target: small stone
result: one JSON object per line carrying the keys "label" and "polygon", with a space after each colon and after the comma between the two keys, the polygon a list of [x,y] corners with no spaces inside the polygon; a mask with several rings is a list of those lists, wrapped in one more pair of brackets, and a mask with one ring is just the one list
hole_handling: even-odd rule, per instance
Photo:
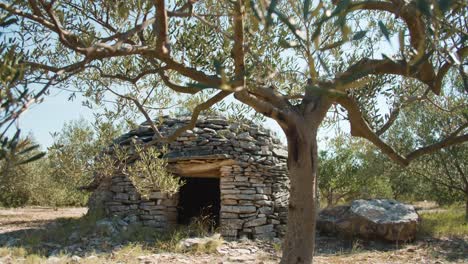
{"label": "small stone", "polygon": [[221,212],[241,213],[252,213],[256,211],[256,207],[254,206],[226,206],[222,205],[221,208]]}
{"label": "small stone", "polygon": [[272,152],[273,152],[274,155],[279,157],[286,158],[288,157],[288,153],[287,150],[282,149],[278,148],[274,148]]}
{"label": "small stone", "polygon": [[273,232],[273,225],[271,224],[267,224],[269,225],[259,226],[255,227],[254,229],[256,234],[260,234]]}
{"label": "small stone", "polygon": [[266,224],[267,220],[266,218],[257,218],[253,220],[251,220],[249,221],[244,224],[245,227],[251,227],[258,226]]}
{"label": "small stone", "polygon": [[79,262],[82,258],[76,255],[75,255],[71,257],[72,262]]}

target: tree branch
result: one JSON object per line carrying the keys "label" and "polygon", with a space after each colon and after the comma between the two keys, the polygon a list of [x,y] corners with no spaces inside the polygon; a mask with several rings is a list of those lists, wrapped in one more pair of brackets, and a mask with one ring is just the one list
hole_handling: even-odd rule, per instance
{"label": "tree branch", "polygon": [[405,61],[395,61],[388,59],[383,59],[379,60],[375,59],[363,59],[349,67],[346,71],[335,77],[335,79],[327,83],[322,84],[326,86],[341,90],[348,88],[349,84],[369,75],[386,74],[392,74],[415,78],[426,84],[434,91],[434,81],[436,76],[432,67],[430,64],[423,63],[411,66]]}
{"label": "tree branch", "polygon": [[203,90],[203,88],[191,87],[178,85],[170,81],[169,77],[166,76],[163,71],[159,71],[159,74],[165,85],[176,92],[190,94],[195,94]]}
{"label": "tree branch", "polygon": [[167,17],[167,11],[165,7],[165,0],[153,0],[155,1],[156,13],[156,19],[155,23],[157,35],[156,43],[156,47],[158,51],[159,52],[164,56],[168,56],[170,51],[169,50],[169,44],[167,30],[168,32]]}
{"label": "tree branch", "polygon": [[[443,80],[446,75],[452,66],[454,66],[454,63],[447,61],[446,63],[441,66],[438,72],[434,82],[434,90],[438,91],[440,94],[440,92],[442,85]],[[460,59],[463,63],[463,59],[467,56],[468,56],[468,47],[463,47],[459,49],[458,49],[456,53],[460,58]]]}
{"label": "tree branch", "polygon": [[462,143],[468,141],[468,134],[465,134],[458,136],[459,132],[460,133],[466,128],[468,127],[468,123],[466,123],[460,127],[455,131],[449,135],[447,136],[442,140],[433,144],[423,147],[414,151],[407,155],[407,161],[411,161],[423,155],[433,153],[443,148]]}
{"label": "tree branch", "polygon": [[234,97],[241,102],[246,104],[265,116],[273,119],[278,122],[279,125],[284,129],[291,125],[290,121],[291,119],[287,116],[291,117],[292,112],[285,109],[280,109],[267,102],[260,99],[254,95],[250,94],[247,90],[243,90],[238,92],[234,93]]}
{"label": "tree branch", "polygon": [[186,125],[183,126],[179,128],[170,136],[165,139],[164,138],[164,142],[169,142],[173,141],[184,132],[195,127],[197,121],[200,113],[203,111],[208,109],[215,104],[219,102],[232,93],[233,92],[225,91],[219,91],[218,93],[203,103],[196,106],[192,114],[190,122]]}
{"label": "tree branch", "polygon": [[154,137],[156,137],[160,141],[163,137],[159,130],[158,129],[155,125],[152,119],[144,108],[144,107],[136,98],[118,93],[106,86],[106,90],[110,91],[113,94],[117,96],[133,102],[140,112],[142,113],[154,132]]}
{"label": "tree branch", "polygon": [[245,65],[244,42],[244,9],[243,0],[238,0],[235,2],[233,22],[234,26],[234,43],[232,51],[234,59],[234,73],[235,73],[233,86],[233,90],[243,89],[245,85]]}
{"label": "tree branch", "polygon": [[353,136],[365,138],[371,142],[380,149],[384,153],[390,157],[391,159],[404,166],[408,166],[409,162],[406,158],[400,155],[389,145],[381,139],[379,138],[377,134],[372,131],[370,127],[364,119],[360,110],[357,104],[354,100],[350,98],[346,98],[342,97],[337,99],[337,102],[341,105],[347,110],[350,124],[351,126],[351,135]]}
{"label": "tree branch", "polygon": [[351,135],[364,138],[368,140],[378,147],[382,152],[401,165],[406,166],[415,159],[423,155],[432,153],[443,148],[468,141],[468,134],[458,136],[464,129],[468,127],[468,123],[465,124],[439,142],[417,149],[410,153],[405,157],[401,155],[394,149],[380,138],[370,127],[364,119],[357,103],[351,98],[346,98],[342,97],[337,99],[337,102],[341,105],[348,111],[348,115],[351,127]]}

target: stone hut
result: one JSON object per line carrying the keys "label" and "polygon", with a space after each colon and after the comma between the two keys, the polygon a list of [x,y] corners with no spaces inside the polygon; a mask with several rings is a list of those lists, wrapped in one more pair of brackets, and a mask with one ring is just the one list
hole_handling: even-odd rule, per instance
{"label": "stone hut", "polygon": [[[170,196],[156,190],[148,197],[143,198],[126,176],[118,173],[110,178],[95,181],[93,194],[90,200],[90,208],[103,207],[108,216],[115,216],[128,223],[137,223],[162,229],[179,224],[187,224],[192,218],[204,213],[210,214],[225,239],[234,239],[242,237],[255,238],[264,238],[281,237],[285,232],[289,191],[289,182],[286,165],[287,153],[286,149],[271,131],[249,122],[229,122],[226,118],[218,116],[212,117],[203,116],[199,118],[194,129],[185,132],[167,146],[167,151],[164,157],[168,160],[170,171],[186,181],[177,194]],[[129,145],[133,142],[145,143],[152,139],[153,131],[147,123],[143,123],[138,128],[127,133],[116,139],[115,143],[121,146]],[[167,135],[188,122],[190,117],[173,118],[165,116],[156,124],[163,135]]]}

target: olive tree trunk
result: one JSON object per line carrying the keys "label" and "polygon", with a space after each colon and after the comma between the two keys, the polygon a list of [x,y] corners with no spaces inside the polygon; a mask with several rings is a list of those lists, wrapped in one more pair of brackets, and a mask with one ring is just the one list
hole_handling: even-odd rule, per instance
{"label": "olive tree trunk", "polygon": [[316,220],[319,208],[317,173],[318,169],[317,136],[318,127],[325,116],[328,106],[324,105],[323,107],[319,107],[311,114],[305,117],[301,117],[294,127],[290,127],[285,131],[288,145],[288,166],[290,182],[290,195],[289,200],[287,232],[283,244],[283,255],[281,261],[282,264],[312,263],[314,253]]}

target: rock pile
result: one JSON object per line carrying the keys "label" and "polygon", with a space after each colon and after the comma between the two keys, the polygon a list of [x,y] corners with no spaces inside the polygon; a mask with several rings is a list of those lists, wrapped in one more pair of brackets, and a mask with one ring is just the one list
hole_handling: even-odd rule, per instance
{"label": "rock pile", "polygon": [[322,210],[319,215],[319,219],[317,223],[317,228],[321,231],[341,234],[345,236],[358,236],[366,238],[378,238],[390,241],[410,241],[414,239],[419,221],[419,216],[412,205],[404,204],[394,200],[386,199],[375,199],[371,200],[354,200],[350,206],[340,206]]}
{"label": "rock pile", "polygon": [[[174,141],[167,145],[167,152],[164,157],[168,160],[170,170],[176,175],[187,177],[216,177],[220,179],[220,201],[221,205],[219,219],[221,233],[225,239],[271,237],[282,236],[285,231],[289,190],[289,183],[286,166],[287,152],[272,132],[252,123],[232,123],[222,116],[202,117],[197,121],[195,128],[186,131]],[[178,195],[167,196],[156,189],[148,199],[141,196],[128,178],[121,174],[117,174],[110,179],[101,179],[97,185],[90,202],[90,208],[104,208],[109,216],[117,216],[129,223],[141,223],[145,225],[165,229],[177,223]],[[132,142],[144,144],[152,140],[154,132],[146,122],[139,127],[116,139],[115,143],[123,147],[132,148]],[[189,117],[172,118],[165,115],[156,125],[163,135],[169,135],[189,121]]]}

